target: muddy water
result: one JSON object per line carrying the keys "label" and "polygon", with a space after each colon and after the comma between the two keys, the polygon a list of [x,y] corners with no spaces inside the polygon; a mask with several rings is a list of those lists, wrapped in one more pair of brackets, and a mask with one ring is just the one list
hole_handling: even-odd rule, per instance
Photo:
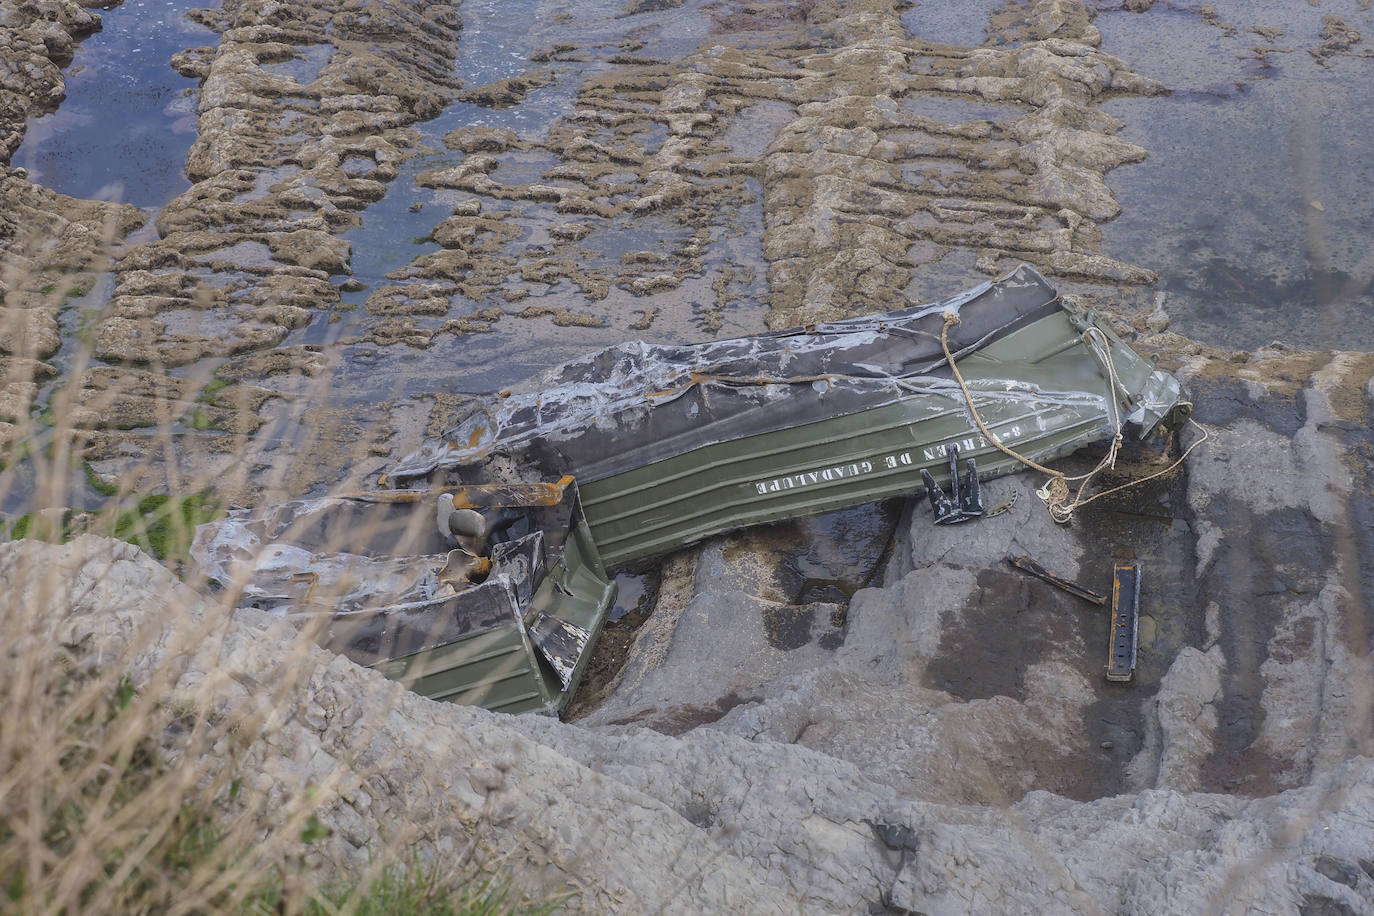
{"label": "muddy water", "polygon": [[828,602],[846,605],[856,590],[872,585],[887,557],[893,534],[905,505],[903,500],[888,500],[791,522],[786,537],[791,546],[783,552],[782,576],[783,586],[794,603]]}
{"label": "muddy water", "polygon": [[925,2],[914,4],[901,15],[902,24],[912,36],[931,38],[950,44],[974,47],[984,44],[987,39],[986,29],[990,15],[995,10],[1005,5],[1004,0],[962,0],[962,2]]}
{"label": "muddy water", "polygon": [[34,181],[74,197],[128,202],[144,208],[158,208],[190,185],[183,173],[187,154],[196,136],[195,84],[169,67],[169,57],[185,48],[214,43],[216,35],[185,17],[190,9],[219,5],[188,0],[128,0],[117,7],[102,12],[103,30],[81,41],[72,63],[64,72],[68,96],[57,112],[32,120],[11,164],[26,168]]}
{"label": "muddy water", "polygon": [[[589,2],[555,6],[537,1],[464,4],[457,74],[469,89],[539,71],[551,78],[512,104],[480,105],[458,100],[433,119],[417,125],[425,152],[406,161],[384,197],[361,212],[362,226],[343,235],[351,247],[352,289],[341,293],[342,306],[289,336],[284,345],[342,343],[334,388],[350,403],[432,393],[436,377],[444,380],[444,391],[476,394],[496,390],[586,352],[634,337],[659,342],[686,342],[762,331],[766,303],[761,190],[750,181],[750,192],[714,227],[701,272],[687,277],[671,292],[645,296],[614,285],[601,301],[590,303],[574,281],[508,281],[499,294],[475,299],[453,294],[445,316],[413,318],[413,326],[431,332],[450,320],[485,312],[490,332],[438,336],[422,351],[347,342],[377,325],[365,306],[371,294],[409,276],[404,267],[440,250],[430,233],[458,204],[478,202],[482,213],[502,220],[513,232],[494,255],[515,266],[549,253],[550,231],[569,220],[548,205],[528,201],[498,202],[466,192],[422,187],[416,180],[420,173],[461,163],[464,154],[445,148],[444,137],[454,130],[478,127],[508,130],[532,148],[500,151],[491,179],[501,185],[565,183],[547,174],[563,160],[538,147],[553,127],[573,113],[579,87],[588,76],[614,67],[608,60],[630,47],[642,56],[681,56],[707,34],[711,21],[702,2],[652,9],[636,17],[631,39],[626,32],[623,3]],[[580,271],[615,276],[624,258],[644,253],[668,253],[687,243],[699,228],[649,213],[597,220],[575,250]],[[530,316],[530,307],[559,309],[580,304],[590,320],[571,324],[556,314]],[[787,120],[762,109],[766,129],[750,131],[748,143],[771,136]],[[650,154],[667,138],[661,123],[636,138]],[[723,274],[733,301],[723,315],[710,308]],[[559,47],[577,47],[575,55],[547,62],[548,50]]]}

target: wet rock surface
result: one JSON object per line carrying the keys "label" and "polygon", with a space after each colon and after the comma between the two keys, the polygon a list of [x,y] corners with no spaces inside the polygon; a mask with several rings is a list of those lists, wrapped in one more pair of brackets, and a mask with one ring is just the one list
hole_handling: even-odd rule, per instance
{"label": "wet rock surface", "polygon": [[[1018,494],[1008,514],[955,528],[933,528],[925,504],[906,502],[734,534],[665,561],[646,611],[569,725],[425,702],[342,660],[316,652],[288,731],[255,751],[264,795],[302,784],[296,760],[339,762],[326,813],[338,861],[364,861],[368,842],[410,843],[435,856],[467,842],[530,863],[516,878],[536,894],[579,890],[589,911],[1052,912],[1353,911],[1374,907],[1369,858],[1374,607],[1374,364],[1367,337],[1368,241],[1347,184],[1365,166],[1322,168],[1334,140],[1294,141],[1292,187],[1257,181],[1253,209],[1226,195],[1259,164],[1180,167],[1178,117],[1232,141],[1255,104],[1297,112],[1308,80],[1341,112],[1371,65],[1363,37],[1374,25],[1362,6],[1091,4],[1074,0],[968,4],[573,3],[556,11],[535,3],[518,31],[488,6],[377,2],[348,7],[230,0],[191,17],[218,37],[168,62],[198,84],[188,187],[154,210],[55,194],[12,167],[0,173],[0,448],[47,441],[41,418],[59,406],[94,477],[142,492],[208,484],[244,504],[358,484],[441,428],[463,404],[570,355],[629,337],[668,341],[726,336],[886,309],[965,288],[1024,259],[1106,313],[1134,345],[1186,379],[1208,439],[1180,470],[1083,509],[1068,528],[1052,524],[1025,474],[988,485],[989,506]],[[102,16],[73,4],[0,2],[0,161],[18,149],[28,119],[60,105],[65,67]],[[1106,613],[1007,567],[1020,554],[1105,592],[1113,562],[1140,562],[1144,575],[1140,662],[1131,686],[1105,683]],[[89,618],[133,621],[159,601],[198,602],[129,550],[86,540],[64,552],[33,544],[3,550],[111,584]],[[202,670],[267,671],[277,649],[267,619],[240,617],[227,653]],[[1200,434],[1126,454],[1101,488],[1161,470]],[[238,703],[241,682],[209,678],[215,703]]]}

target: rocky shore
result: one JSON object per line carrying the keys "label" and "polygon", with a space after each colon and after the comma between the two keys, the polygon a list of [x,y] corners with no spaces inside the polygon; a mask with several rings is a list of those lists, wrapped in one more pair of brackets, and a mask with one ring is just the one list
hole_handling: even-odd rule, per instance
{"label": "rocky shore", "polygon": [[[1158,102],[1177,89],[1151,63],[1115,56],[1099,25],[1104,16],[1183,17],[1204,40],[1245,44],[1256,81],[1288,54],[1321,68],[1366,65],[1367,3],[1307,10],[1053,0],[947,8],[902,2],[537,4],[518,69],[474,85],[456,73],[483,21],[460,4],[231,0],[191,15],[220,37],[169,62],[197,84],[198,136],[185,167],[192,186],[156,211],[56,194],[8,165],[30,119],[62,103],[65,65],[102,16],[68,0],[0,1],[0,451],[37,436],[71,441],[94,480],[139,493],[207,487],[247,504],[357,484],[443,426],[461,400],[504,385],[502,371],[629,337],[676,340],[806,324],[948,294],[1024,259],[1108,315],[1125,336],[1186,381],[1209,439],[1178,472],[1087,509],[1067,528],[1049,521],[1026,474],[988,485],[992,503],[1019,494],[1009,514],[970,525],[936,529],[916,502],[741,532],[672,556],[654,571],[642,627],[619,634],[619,653],[565,723],[428,702],[328,652],[296,648],[275,618],[233,615],[130,546],[87,536],[63,547],[27,541],[0,545],[12,602],[50,602],[51,637],[81,659],[134,657],[137,676],[184,665],[169,702],[223,711],[272,698],[281,723],[233,759],[263,815],[310,783],[331,833],[323,858],[344,869],[383,845],[438,858],[469,848],[535,896],[573,892],[574,907],[593,912],[1364,912],[1374,908],[1374,681],[1369,642],[1374,629],[1374,357],[1366,340],[1323,351],[1279,344],[1245,352],[1187,338],[1157,263],[1103,245],[1121,206],[1112,171],[1151,155],[1104,106]],[[1141,562],[1146,580],[1140,666],[1130,687],[1105,683],[1106,617],[1006,567],[1015,553],[1100,586],[1116,559]],[[167,648],[206,620],[223,638],[187,660]],[[1366,293],[1360,261],[1343,266],[1348,299],[1324,299],[1327,316]],[[1107,484],[1163,467],[1160,454],[1130,454]],[[985,20],[980,42],[944,40],[958,17]],[[287,665],[302,676],[275,692],[260,680]]]}

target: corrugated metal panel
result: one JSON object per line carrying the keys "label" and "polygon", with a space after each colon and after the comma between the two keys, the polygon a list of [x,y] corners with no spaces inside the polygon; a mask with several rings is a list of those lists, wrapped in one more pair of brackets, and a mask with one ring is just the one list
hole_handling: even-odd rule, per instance
{"label": "corrugated metal panel", "polygon": [[[628,342],[556,367],[492,401],[477,403],[441,441],[430,442],[392,468],[395,480],[477,481],[571,473],[576,475],[591,532],[608,568],[669,551],[732,528],[811,514],[887,497],[922,493],[922,468],[947,481],[949,449],[976,460],[982,479],[1017,470],[1021,465],[980,434],[966,400],[970,396],[995,439],[1040,462],[1111,437],[1128,417],[1143,435],[1165,418],[1180,422],[1186,399],[1174,378],[1154,370],[1094,319],[1063,302],[1041,276],[1024,264],[1001,278],[935,304],[805,328],[683,347]],[[946,362],[946,343],[971,391],[965,395]]]}
{"label": "corrugated metal panel", "polygon": [[[615,594],[580,511],[575,480],[567,476],[555,482],[373,494],[348,494],[234,513],[231,517],[203,527],[197,536],[197,557],[203,569],[223,581],[243,581],[244,602],[258,602],[311,628],[319,644],[375,669],[427,697],[511,712],[539,711],[555,715],[565,706],[583,674]],[[435,522],[443,491],[458,505],[486,510],[498,539],[490,545],[487,578],[474,582],[444,580],[447,544]],[[560,621],[583,638],[547,648],[564,674],[561,678],[526,630],[538,611],[556,632]],[[416,555],[390,556],[387,549],[422,550]]]}
{"label": "corrugated metal panel", "polygon": [[588,525],[579,517],[565,545],[564,559],[551,570],[530,602],[525,619],[537,614],[544,614],[567,622],[587,632],[587,650],[566,661],[571,670],[567,687],[556,700],[555,713],[561,713],[576,691],[585,674],[593,653],[590,648],[596,645],[617,594],[617,586],[606,574],[596,545],[592,539]]}
{"label": "corrugated metal panel", "polygon": [[616,585],[607,578],[585,522],[578,519],[565,544],[562,559],[546,573],[525,608],[511,607],[511,624],[502,629],[414,654],[377,663],[373,667],[416,692],[432,699],[475,705],[502,712],[539,711],[555,715],[562,712],[580,684],[593,653],[582,650],[564,661],[571,672],[566,687],[525,630],[525,624],[540,614],[572,624],[588,634],[585,646],[594,647],[616,597]]}
{"label": "corrugated metal panel", "polygon": [[520,626],[513,622],[508,628],[406,656],[377,663],[374,667],[388,677],[402,682],[410,689],[432,699],[475,705],[506,712],[549,711],[555,704],[562,685],[544,676],[534,658],[532,649]]}
{"label": "corrugated metal panel", "polygon": [[[983,478],[1015,471],[1020,465],[976,432],[958,387],[946,385],[916,391],[899,403],[749,437],[716,443],[599,481],[582,484],[584,510],[605,564],[612,567],[741,526],[818,513],[883,498],[923,492],[919,470],[926,468],[946,482],[949,446],[958,445],[961,456],[976,458]],[[1003,442],[1030,456],[1048,460],[1111,434],[1107,379],[1062,311],[1021,329],[958,362],[984,419]],[[1138,372],[1140,360],[1122,354],[1120,371]],[[824,391],[798,390],[797,397],[824,398]]]}

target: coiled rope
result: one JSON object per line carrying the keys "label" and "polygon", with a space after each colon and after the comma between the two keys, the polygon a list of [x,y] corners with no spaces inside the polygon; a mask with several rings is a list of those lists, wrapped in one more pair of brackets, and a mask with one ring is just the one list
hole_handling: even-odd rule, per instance
{"label": "coiled rope", "polygon": [[[1084,491],[1093,478],[1107,467],[1113,469],[1123,440],[1122,425],[1116,393],[1121,386],[1111,356],[1109,342],[1097,327],[1089,327],[1082,336],[1089,347],[1094,347],[1094,335],[1102,338],[1101,354],[1111,387],[1109,399],[1114,427],[1114,433],[1107,453],[1093,469],[1085,474],[1069,476],[1040,464],[1004,444],[994,435],[981,418],[968,387],[950,351],[948,340],[949,329],[961,321],[953,311],[944,313],[944,324],[941,331],[941,343],[946,359],[963,394],[971,416],[984,437],[998,449],[1023,464],[1048,476],[1048,480],[1035,493],[1045,503],[1052,518],[1059,524],[1067,524],[1076,510],[1100,498],[1141,484],[1171,472],[1183,463],[1193,450],[1209,438],[1207,430],[1190,417],[1189,421],[1201,432],[1202,437],[1190,445],[1177,460],[1164,469],[1084,498]],[[1079,484],[1076,493],[1069,487],[1074,481]]]}

